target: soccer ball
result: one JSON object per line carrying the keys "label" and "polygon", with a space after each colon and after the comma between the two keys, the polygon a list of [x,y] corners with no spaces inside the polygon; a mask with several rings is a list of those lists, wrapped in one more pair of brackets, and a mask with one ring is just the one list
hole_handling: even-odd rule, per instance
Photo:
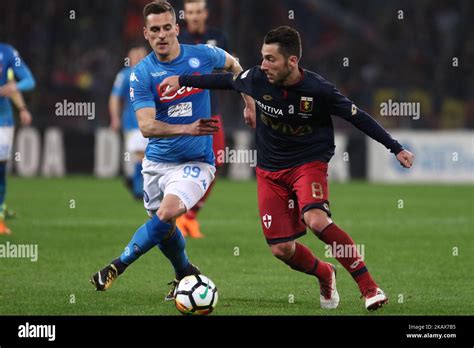
{"label": "soccer ball", "polygon": [[206,315],[211,313],[217,304],[218,298],[218,292],[216,287],[210,279],[203,275],[191,275],[182,279],[176,288],[175,293],[175,304],[177,309],[184,315]]}

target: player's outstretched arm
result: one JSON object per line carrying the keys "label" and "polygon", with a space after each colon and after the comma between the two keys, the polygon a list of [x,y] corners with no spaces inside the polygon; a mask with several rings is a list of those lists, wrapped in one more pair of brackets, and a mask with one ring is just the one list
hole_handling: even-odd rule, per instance
{"label": "player's outstretched arm", "polygon": [[112,94],[111,94],[109,98],[108,107],[111,120],[110,126],[112,130],[117,131],[120,129],[121,123],[120,117],[122,106],[122,102],[120,97],[116,95]]}
{"label": "player's outstretched arm", "polygon": [[409,169],[413,164],[414,156],[411,152],[405,150],[401,144],[397,140],[393,139],[389,133],[371,116],[363,110],[358,108],[353,102],[343,95],[331,84],[326,81],[322,81],[321,86],[324,94],[328,101],[331,114],[339,116],[351,123],[357,128],[373,139],[382,144],[394,154],[402,166]]}
{"label": "player's outstretched arm", "polygon": [[156,112],[156,108],[143,108],[136,111],[137,120],[142,134],[145,138],[155,137],[164,138],[186,135],[195,136],[211,135],[220,129],[217,125],[218,121],[214,119],[200,119],[190,124],[170,124],[156,120],[155,118]]}
{"label": "player's outstretched arm", "polygon": [[12,94],[11,98],[16,107],[17,107],[19,111],[19,115],[21,123],[24,126],[28,126],[31,124],[32,120],[32,116],[27,107],[23,96],[21,92],[20,91],[16,91],[16,92]]}
{"label": "player's outstretched arm", "polygon": [[190,87],[206,89],[233,90],[233,74],[229,73],[217,73],[215,74],[193,75],[170,76],[163,80],[159,87],[164,96],[166,96],[175,92],[184,86],[186,87]]}

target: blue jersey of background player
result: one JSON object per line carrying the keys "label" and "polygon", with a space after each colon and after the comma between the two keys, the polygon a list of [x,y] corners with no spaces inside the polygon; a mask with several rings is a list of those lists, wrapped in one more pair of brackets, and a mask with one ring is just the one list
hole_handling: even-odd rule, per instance
{"label": "blue jersey of background player", "polygon": [[[4,43],[0,43],[0,127],[13,127],[14,123],[13,113],[10,98],[15,91],[27,91],[33,89],[35,85],[35,81],[31,72],[27,65],[21,58],[16,50],[11,46]],[[8,69],[12,69],[17,82],[12,82],[8,83]]]}
{"label": "blue jersey of background player", "polygon": [[[138,129],[138,123],[136,119],[133,107],[130,101],[129,95],[130,83],[129,85],[130,75],[133,69],[130,67],[125,67],[118,73],[115,79],[111,94],[113,96],[119,97],[123,103],[121,115],[121,121],[118,125],[123,130],[121,131],[126,132],[134,129]],[[112,128],[116,128],[115,125],[111,126]]]}
{"label": "blue jersey of background player", "polygon": [[[6,207],[4,202],[6,191],[6,168],[7,162],[10,156],[13,142],[14,124],[13,112],[10,99],[14,100],[15,104],[19,107],[22,123],[27,124],[31,121],[31,116],[26,108],[20,92],[33,89],[35,85],[35,81],[30,70],[13,47],[7,44],[0,43],[0,234],[10,234],[11,232],[5,224],[4,220]],[[13,72],[10,80],[9,78],[9,71]]]}
{"label": "blue jersey of background player", "polygon": [[[174,299],[174,290],[181,278],[193,274],[199,274],[198,268],[190,263],[185,251],[185,241],[180,231],[175,224],[175,219],[194,206],[204,194],[214,178],[214,155],[212,151],[212,134],[217,131],[214,120],[210,118],[209,91],[193,88],[183,88],[170,95],[164,97],[159,89],[160,82],[167,76],[181,73],[194,74],[203,74],[212,72],[215,68],[222,68],[234,72],[243,70],[237,61],[223,50],[210,46],[202,45],[196,46],[180,45],[178,41],[179,29],[173,7],[166,1],[148,3],[144,9],[144,18],[145,22],[144,35],[154,51],[139,63],[133,70],[130,76],[130,96],[142,134],[149,139],[143,166],[144,186],[144,205],[151,219],[137,230],[122,255],[92,277],[91,281],[97,290],[106,290],[121,273],[144,253],[156,245],[173,265],[176,278],[166,299],[170,300]],[[251,102],[247,96],[246,103]]]}
{"label": "blue jersey of background player", "polygon": [[129,50],[127,59],[129,66],[124,68],[117,74],[109,99],[109,112],[111,119],[110,128],[115,131],[122,129],[125,147],[125,150],[128,156],[124,156],[124,165],[125,181],[126,185],[136,199],[142,200],[143,196],[143,178],[141,173],[142,169],[142,162],[147,144],[148,140],[143,137],[139,129],[137,120],[129,96],[131,71],[134,66],[148,54],[147,49],[142,46],[134,46]]}

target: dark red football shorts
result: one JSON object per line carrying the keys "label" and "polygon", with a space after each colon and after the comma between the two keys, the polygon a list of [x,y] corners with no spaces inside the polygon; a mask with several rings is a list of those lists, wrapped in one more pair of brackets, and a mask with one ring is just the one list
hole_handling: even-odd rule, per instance
{"label": "dark red football shorts", "polygon": [[315,208],[323,210],[330,216],[328,196],[327,171],[328,164],[320,161],[314,161],[303,165],[274,172],[267,171],[260,168],[256,168],[258,191],[258,202],[262,228],[268,244],[276,244],[293,240],[300,237],[306,233],[306,226],[303,221],[303,214],[307,211]]}
{"label": "dark red football shorts", "polygon": [[222,166],[224,164],[223,160],[224,156],[219,156],[219,151],[225,152],[225,134],[222,120],[221,115],[213,115],[212,118],[218,120],[218,124],[216,125],[220,128],[219,129],[216,133],[213,134],[213,151],[216,159],[215,161],[216,167]]}

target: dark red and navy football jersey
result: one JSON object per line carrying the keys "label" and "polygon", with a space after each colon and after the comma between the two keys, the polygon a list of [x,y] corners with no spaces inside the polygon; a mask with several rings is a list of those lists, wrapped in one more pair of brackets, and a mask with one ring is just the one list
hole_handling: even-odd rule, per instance
{"label": "dark red and navy football jersey", "polygon": [[232,81],[235,90],[249,95],[255,99],[257,108],[257,122],[256,137],[258,166],[264,170],[275,171],[301,165],[316,160],[328,162],[334,154],[335,149],[334,138],[334,130],[331,116],[335,115],[343,118],[389,149],[396,154],[402,150],[402,146],[395,140],[369,115],[344,96],[330,83],[316,73],[306,70],[301,70],[302,76],[299,82],[290,87],[278,86],[270,83],[262,70],[257,66],[242,73]]}
{"label": "dark red and navy football jersey", "polygon": [[[185,27],[180,30],[179,41],[182,44],[196,45],[197,44],[205,44],[218,47],[222,49],[227,52],[229,52],[228,41],[224,33],[216,28],[210,27],[206,28],[206,31],[202,34],[191,34]],[[216,93],[211,93],[211,114],[216,115],[220,114],[219,110],[218,99]]]}

